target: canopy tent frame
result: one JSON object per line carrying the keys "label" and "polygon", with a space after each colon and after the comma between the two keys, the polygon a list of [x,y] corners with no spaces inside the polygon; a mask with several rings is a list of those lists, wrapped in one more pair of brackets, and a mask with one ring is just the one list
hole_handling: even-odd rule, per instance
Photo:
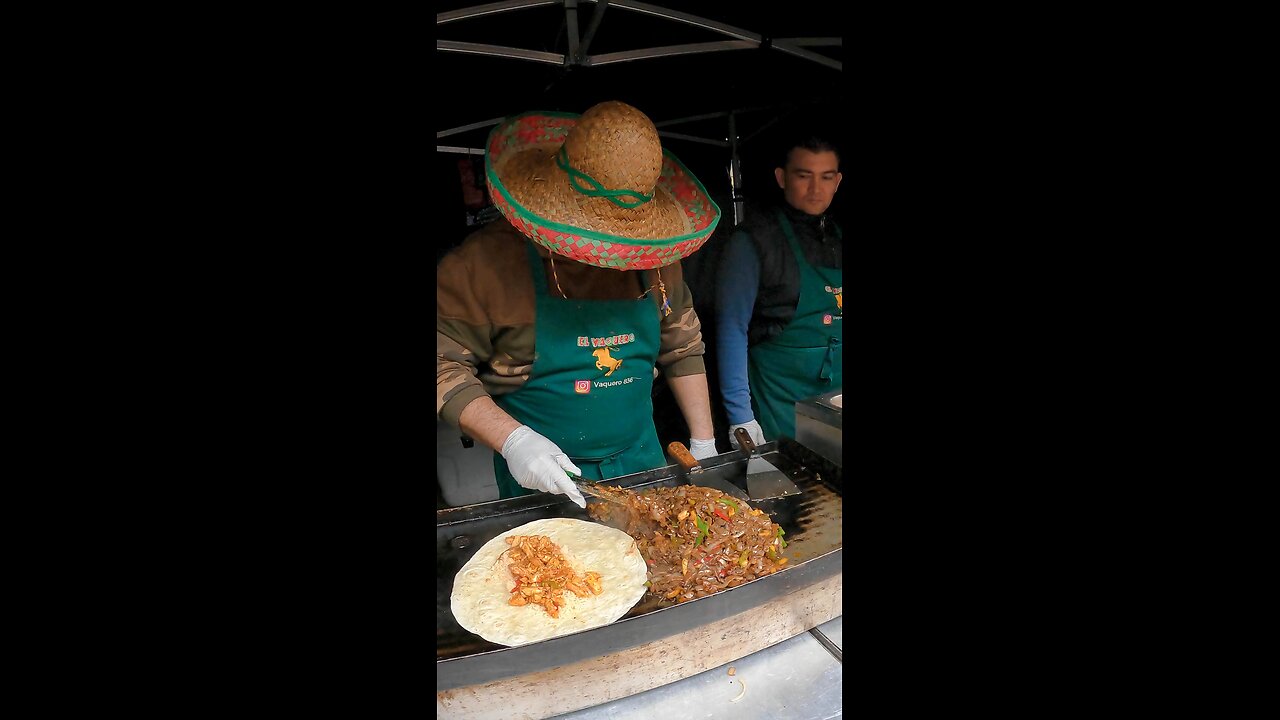
{"label": "canopy tent frame", "polygon": [[[801,37],[773,38],[725,23],[636,0],[501,0],[437,14],[437,26],[529,8],[556,5],[564,7],[568,52],[556,53],[492,44],[436,39],[436,50],[443,52],[470,54],[571,67],[597,67],[616,63],[693,54],[766,48],[788,54],[842,72],[842,62],[805,49],[809,47],[842,47],[841,37]],[[610,6],[704,29],[731,38],[723,40],[652,47],[589,55],[589,49]],[[739,149],[746,143],[780,119],[776,117],[744,138],[738,135],[738,118],[745,113],[773,108],[736,109],[656,122],[661,137],[711,145],[729,149],[728,173],[735,225],[743,220],[744,202],[741,192],[742,179]],[[727,118],[727,137],[711,138],[665,130],[660,128],[719,117]],[[494,118],[436,132],[438,139],[498,124],[504,118]],[[437,144],[437,152],[484,155],[484,148]],[[579,6],[590,1],[595,6],[584,33],[579,33]]]}
{"label": "canopy tent frame", "polygon": [[[559,4],[565,7],[569,53],[552,53],[490,44],[437,40],[437,50],[487,55],[571,66],[595,66],[618,62],[697,53],[758,48],[763,45],[842,72],[842,62],[804,49],[815,46],[842,46],[842,37],[767,38],[761,34],[716,21],[634,0],[581,0],[597,4],[585,35],[580,39],[578,31],[578,0],[502,0],[495,2],[437,14],[437,25],[514,10]],[[733,40],[661,46],[588,56],[587,51],[606,11],[611,6],[697,27],[728,36]]]}

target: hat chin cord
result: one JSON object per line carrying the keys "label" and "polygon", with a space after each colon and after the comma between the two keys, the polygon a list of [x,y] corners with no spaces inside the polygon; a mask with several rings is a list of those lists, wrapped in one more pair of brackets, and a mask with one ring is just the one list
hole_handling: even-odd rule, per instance
{"label": "hat chin cord", "polygon": [[[657,278],[657,283],[652,285],[636,298],[637,300],[642,299],[651,291],[656,288],[660,291],[662,300],[661,311],[664,317],[670,315],[671,311],[664,284],[661,277],[660,268],[654,268]],[[568,299],[559,282],[554,260],[555,252],[549,250],[548,254],[555,284],[563,299]]]}
{"label": "hat chin cord", "polygon": [[[631,190],[609,190],[589,175],[578,170],[569,165],[565,147],[563,144],[556,156],[556,165],[569,176],[570,184],[577,192],[590,197],[602,197],[619,207],[626,209],[634,208],[651,201],[656,194],[656,190],[648,195]],[[626,201],[618,199],[625,196],[635,197],[635,201]],[[583,186],[583,182],[588,183],[591,187]]]}

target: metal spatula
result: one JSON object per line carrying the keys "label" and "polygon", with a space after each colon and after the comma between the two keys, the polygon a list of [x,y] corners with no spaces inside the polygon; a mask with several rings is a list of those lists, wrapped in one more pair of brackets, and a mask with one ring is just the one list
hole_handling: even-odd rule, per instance
{"label": "metal spatula", "polygon": [[785,474],[770,463],[759,456],[757,447],[744,428],[739,428],[734,432],[740,448],[748,452],[747,477],[748,493],[753,501],[783,497],[801,493],[799,489]]}
{"label": "metal spatula", "polygon": [[690,484],[717,489],[725,493],[743,500],[750,500],[741,489],[724,479],[706,473],[705,470],[684,444],[678,441],[674,441],[668,445],[668,451],[686,472],[686,476]]}

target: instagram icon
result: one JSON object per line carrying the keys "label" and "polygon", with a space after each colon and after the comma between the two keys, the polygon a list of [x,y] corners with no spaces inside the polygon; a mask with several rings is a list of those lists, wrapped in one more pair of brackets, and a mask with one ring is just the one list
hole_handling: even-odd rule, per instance
{"label": "instagram icon", "polygon": [[590,380],[575,380],[575,392],[579,394],[586,394],[590,392]]}

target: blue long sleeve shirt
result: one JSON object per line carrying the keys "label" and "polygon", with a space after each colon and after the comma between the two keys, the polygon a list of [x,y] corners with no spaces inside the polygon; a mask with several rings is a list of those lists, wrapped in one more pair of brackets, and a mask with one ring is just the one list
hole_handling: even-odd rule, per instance
{"label": "blue long sleeve shirt", "polygon": [[728,420],[732,424],[745,423],[755,418],[751,407],[747,369],[748,329],[756,299],[760,276],[760,262],[753,242],[746,233],[739,231],[733,234],[725,248],[721,261],[716,296],[717,321],[716,325],[717,357],[720,384]]}

